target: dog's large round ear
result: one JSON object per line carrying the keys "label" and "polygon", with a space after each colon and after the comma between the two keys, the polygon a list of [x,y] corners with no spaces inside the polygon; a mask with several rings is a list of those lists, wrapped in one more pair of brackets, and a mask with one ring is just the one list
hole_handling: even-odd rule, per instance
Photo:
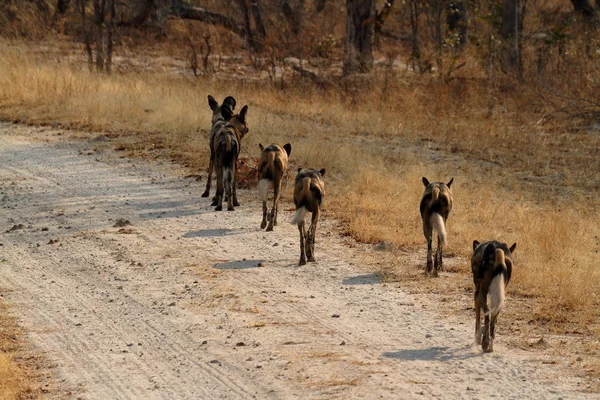
{"label": "dog's large round ear", "polygon": [[246,115],[248,110],[248,106],[246,104],[241,110],[239,114],[240,119],[242,123],[246,123]]}
{"label": "dog's large round ear", "polygon": [[453,178],[451,178],[451,180],[446,184],[448,188],[450,188],[453,182]]}
{"label": "dog's large round ear", "polygon": [[217,108],[218,110],[218,102],[210,95],[208,95],[208,103],[211,110],[216,111]]}
{"label": "dog's large round ear", "polygon": [[515,250],[517,246],[517,245],[515,242],[510,248],[511,253],[513,253]]}
{"label": "dog's large round ear", "polygon": [[427,187],[429,184],[430,183],[427,178],[423,177],[422,176],[422,181],[425,187]]}
{"label": "dog's large round ear", "polygon": [[264,150],[264,146],[263,145],[259,143],[259,147],[262,152]]}
{"label": "dog's large round ear", "polygon": [[233,116],[233,112],[229,106],[224,104],[221,107],[221,116],[227,121],[229,121]]}
{"label": "dog's large round ear", "polygon": [[480,242],[476,240],[474,240],[473,243],[473,250],[475,250],[480,244]]}
{"label": "dog's large round ear", "polygon": [[322,169],[318,172],[322,175],[320,176],[324,176],[326,171],[324,167],[323,169]]}
{"label": "dog's large round ear", "polygon": [[290,156],[292,148],[291,144],[289,143],[288,143],[283,146],[283,147],[286,152],[288,156]]}
{"label": "dog's large round ear", "polygon": [[232,96],[228,96],[224,99],[223,104],[223,105],[227,105],[231,108],[232,112],[235,108],[236,104],[236,100]]}

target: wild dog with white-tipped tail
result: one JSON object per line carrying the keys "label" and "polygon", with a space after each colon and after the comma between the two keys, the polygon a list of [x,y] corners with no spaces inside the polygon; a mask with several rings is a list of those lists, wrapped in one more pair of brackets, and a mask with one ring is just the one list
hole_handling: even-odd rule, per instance
{"label": "wild dog with white-tipped tail", "polygon": [[[493,343],[495,336],[495,327],[498,315],[505,303],[505,289],[511,277],[513,261],[513,254],[516,248],[516,242],[510,247],[505,243],[493,240],[481,243],[475,240],[473,244],[473,254],[471,260],[472,271],[475,288],[474,298],[476,323],[475,328],[475,341],[477,345],[481,345],[484,352],[493,352]],[[481,308],[484,312],[484,324],[483,333],[481,330]],[[488,308],[487,299],[489,293],[490,307]]]}
{"label": "wild dog with white-tipped tail", "polygon": [[[229,121],[234,116],[233,112],[236,105],[236,100],[231,96],[226,97],[221,105],[210,95],[208,95],[208,102],[213,114],[211,120],[211,133],[209,141],[210,153],[210,157],[208,173],[206,187],[202,197],[207,197],[209,196],[212,179],[212,174],[215,162],[215,151],[213,147],[213,144],[215,136]],[[213,202],[217,198],[213,198]],[[233,204],[236,206],[240,204]]]}
{"label": "wild dog with white-tipped tail", "polygon": [[228,206],[227,211],[234,211],[234,206],[240,204],[237,202],[236,183],[237,161],[241,148],[241,141],[248,131],[246,116],[248,107],[244,105],[239,114],[235,115],[222,127],[216,132],[213,139],[212,146],[215,156],[215,164],[217,179],[217,187],[215,199],[211,205],[216,206],[215,211],[222,211],[224,193],[227,197]]}
{"label": "wild dog with white-tipped tail", "polygon": [[[426,272],[437,278],[439,270],[443,269],[443,260],[442,255],[447,236],[446,229],[446,221],[452,209],[453,201],[451,186],[453,182],[453,177],[448,183],[438,182],[429,182],[425,177],[421,178],[425,188],[420,204],[420,211],[422,219],[424,235],[427,241],[427,261]],[[437,232],[437,248],[434,260],[432,253],[433,231]]]}
{"label": "wild dog with white-tipped tail", "polygon": [[[296,213],[291,224],[297,224],[300,235],[300,258],[299,265],[305,265],[307,261],[311,262],[315,262],[314,252],[315,236],[317,225],[320,215],[322,201],[325,193],[325,187],[323,177],[325,173],[325,169],[318,170],[311,168],[299,169],[295,179],[294,196],[294,201],[296,208]],[[307,233],[305,229],[305,215],[307,211],[312,213],[311,224]]]}
{"label": "wild dog with white-tipped tail", "polygon": [[[258,170],[260,179],[258,185],[258,190],[263,206],[263,215],[261,225],[261,229],[267,227],[266,231],[272,231],[274,225],[277,225],[278,204],[279,202],[283,178],[287,168],[288,158],[291,153],[291,144],[287,143],[283,147],[273,143],[265,148],[262,144],[258,144],[261,151],[261,156]],[[273,203],[270,214],[268,212],[267,202],[268,198],[268,192],[271,187],[273,188]]]}

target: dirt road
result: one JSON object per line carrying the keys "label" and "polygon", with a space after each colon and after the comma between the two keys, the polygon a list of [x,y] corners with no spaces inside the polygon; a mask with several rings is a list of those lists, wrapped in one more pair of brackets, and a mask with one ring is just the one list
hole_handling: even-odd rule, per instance
{"label": "dirt road", "polygon": [[561,376],[560,363],[547,365],[533,353],[505,348],[500,331],[494,354],[482,354],[472,347],[472,319],[439,315],[419,297],[408,295],[395,285],[387,285],[368,270],[379,254],[338,237],[335,223],[325,217],[317,235],[316,262],[299,268],[297,228],[286,223],[293,215],[287,204],[274,233],[259,230],[261,218],[256,193],[241,191],[241,206],[234,212],[213,212],[208,200],[199,198],[203,183],[184,177],[190,172],[169,163],[120,158],[119,153],[93,150],[105,144],[99,141],[69,141],[53,132],[5,124],[0,125],[0,292],[26,331],[32,354],[42,354],[49,364],[55,385],[49,396],[89,399],[343,398],[461,398],[568,399],[594,397],[578,391],[583,382]]}

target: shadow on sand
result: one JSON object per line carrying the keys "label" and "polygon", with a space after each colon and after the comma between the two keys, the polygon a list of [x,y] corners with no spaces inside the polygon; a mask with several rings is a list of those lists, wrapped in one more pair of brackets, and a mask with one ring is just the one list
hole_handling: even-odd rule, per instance
{"label": "shadow on sand", "polygon": [[395,359],[408,360],[433,361],[438,361],[461,360],[475,357],[479,357],[483,354],[476,350],[471,345],[463,348],[454,349],[447,347],[432,347],[424,349],[407,349],[390,352],[384,352],[383,357]]}
{"label": "shadow on sand", "polygon": [[343,280],[343,284],[348,285],[357,285],[378,284],[383,281],[383,275],[376,273],[370,273],[372,274],[367,274],[350,277],[348,277]]}
{"label": "shadow on sand", "polygon": [[226,270],[248,269],[253,268],[257,268],[265,260],[242,260],[238,261],[232,261],[213,265],[213,268],[217,269]]}
{"label": "shadow on sand", "polygon": [[235,231],[231,229],[204,229],[206,230],[191,231],[186,233],[181,237],[186,238],[191,238],[212,237],[218,237],[223,236],[230,235],[235,233]]}

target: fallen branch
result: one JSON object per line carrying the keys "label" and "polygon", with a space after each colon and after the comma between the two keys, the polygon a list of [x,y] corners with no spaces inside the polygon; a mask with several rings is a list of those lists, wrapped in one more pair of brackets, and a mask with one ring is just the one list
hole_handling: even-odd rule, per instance
{"label": "fallen branch", "polygon": [[325,89],[335,85],[332,81],[319,77],[318,75],[312,72],[295,65],[291,65],[291,69],[299,73],[302,78],[307,78],[322,88]]}

